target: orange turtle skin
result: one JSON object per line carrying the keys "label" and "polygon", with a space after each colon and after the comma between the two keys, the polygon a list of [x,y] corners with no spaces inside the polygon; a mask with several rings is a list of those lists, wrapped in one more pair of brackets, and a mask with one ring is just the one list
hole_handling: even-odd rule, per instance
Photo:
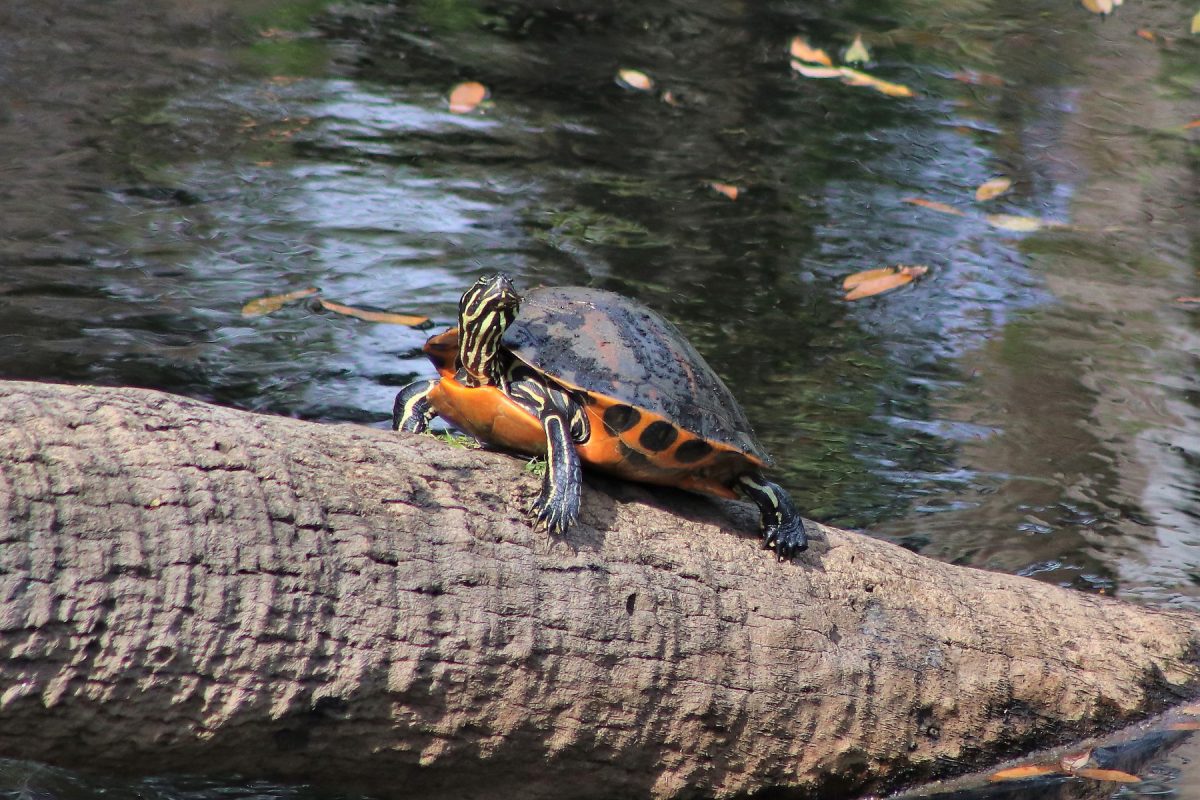
{"label": "orange turtle skin", "polygon": [[[592,432],[587,441],[574,446],[584,464],[619,477],[659,485],[672,486],[731,499],[738,498],[732,487],[740,474],[767,466],[759,457],[718,442],[707,441],[655,414],[641,408],[638,422],[619,432],[605,421],[605,411],[624,404],[604,394],[588,391],[559,380],[558,384],[582,399]],[[542,422],[496,386],[468,387],[456,379],[456,356],[460,339],[457,327],[430,338],[423,349],[441,376],[427,398],[437,413],[459,429],[494,446],[533,455],[544,455],[548,445]],[[641,444],[647,427],[668,425],[675,433],[669,446],[656,451]]]}

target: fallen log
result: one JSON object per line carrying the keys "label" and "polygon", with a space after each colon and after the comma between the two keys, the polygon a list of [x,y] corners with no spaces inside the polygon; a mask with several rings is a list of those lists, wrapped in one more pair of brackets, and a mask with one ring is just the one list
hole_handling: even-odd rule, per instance
{"label": "fallen log", "polygon": [[1190,695],[1197,683],[1196,616],[1145,609],[1020,578],[941,564],[863,536],[816,525],[810,551],[783,565],[759,548],[751,507],[589,476],[579,525],[561,539],[532,531],[524,514],[539,486],[520,458],[451,447],[432,437],[255,415],[150,391],[0,382],[0,755],[127,772],[187,771],[307,781],[395,796],[573,798],[722,796],[784,786],[833,797],[880,791],[980,768],[1029,750],[1114,728]]}

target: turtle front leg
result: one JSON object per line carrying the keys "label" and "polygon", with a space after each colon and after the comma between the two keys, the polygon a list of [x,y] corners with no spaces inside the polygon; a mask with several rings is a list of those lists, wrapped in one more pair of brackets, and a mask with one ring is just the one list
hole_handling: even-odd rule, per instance
{"label": "turtle front leg", "polygon": [[532,509],[538,526],[556,534],[562,534],[575,522],[580,508],[581,482],[580,460],[575,448],[568,415],[561,409],[554,407],[545,410],[541,418],[547,439],[547,461],[541,492]]}
{"label": "turtle front leg", "polygon": [[436,414],[429,400],[429,395],[438,382],[435,378],[412,383],[402,389],[396,396],[393,411],[392,429],[412,433],[422,433]]}
{"label": "turtle front leg", "polygon": [[778,560],[787,560],[807,548],[807,536],[802,518],[787,494],[779,485],[767,480],[761,473],[754,472],[739,476],[738,484],[745,495],[758,506],[762,519],[764,543],[764,548],[774,547]]}

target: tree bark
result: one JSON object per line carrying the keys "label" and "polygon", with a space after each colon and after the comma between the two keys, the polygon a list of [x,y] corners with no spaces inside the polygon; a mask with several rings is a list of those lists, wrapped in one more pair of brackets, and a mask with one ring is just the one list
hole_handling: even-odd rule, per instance
{"label": "tree bark", "polygon": [[14,383],[0,383],[0,755],[112,770],[236,773],[434,799],[468,797],[579,798],[721,796],[783,786],[831,796],[887,789],[982,767],[1023,751],[1114,728],[1190,694],[1197,682],[1197,617],[1141,608],[1024,579],[941,564],[865,536],[813,525],[817,540],[795,562],[780,564],[760,548],[750,507],[588,476],[580,524],[560,539],[531,530],[525,514],[540,484],[515,457],[448,446],[435,438],[261,416],[143,390]]}

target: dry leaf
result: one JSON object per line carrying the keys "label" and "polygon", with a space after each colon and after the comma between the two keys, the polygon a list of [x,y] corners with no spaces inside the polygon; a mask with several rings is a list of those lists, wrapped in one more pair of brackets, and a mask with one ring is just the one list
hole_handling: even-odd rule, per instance
{"label": "dry leaf", "polygon": [[975,192],[975,200],[982,202],[990,200],[1008,191],[1012,184],[1011,178],[1003,177],[998,177],[989,180],[980,185]]}
{"label": "dry leaf", "polygon": [[1014,780],[1051,774],[1058,772],[1058,768],[1054,765],[1039,764],[1011,768],[998,771],[989,776],[989,781],[996,782]]}
{"label": "dry leaf", "polygon": [[847,64],[864,63],[869,62],[871,57],[869,51],[863,42],[861,34],[857,34],[851,45],[846,52],[843,59]]}
{"label": "dry leaf", "polygon": [[247,317],[263,315],[279,310],[282,306],[289,302],[316,294],[319,290],[311,287],[282,294],[259,298],[248,302],[241,308],[241,314]]}
{"label": "dry leaf", "polygon": [[1100,781],[1127,783],[1139,783],[1142,779],[1135,775],[1125,772],[1117,770],[1089,768],[1081,769],[1074,773],[1077,776]]}
{"label": "dry leaf", "polygon": [[1111,13],[1114,7],[1114,0],[1081,0],[1081,3],[1085,9],[1094,13],[1105,15]]}
{"label": "dry leaf", "polygon": [[1183,127],[1184,130],[1192,129],[1200,127],[1200,118],[1186,123]]}
{"label": "dry leaf", "polygon": [[1147,29],[1139,29],[1135,31],[1136,35],[1145,40],[1151,42],[1156,42],[1157,38],[1156,34],[1154,32]]}
{"label": "dry leaf", "polygon": [[709,184],[713,190],[722,194],[731,200],[735,200],[739,197],[740,189],[735,185],[727,184],[718,182],[713,182]]}
{"label": "dry leaf", "polygon": [[903,198],[902,202],[908,203],[944,213],[960,216],[965,216],[964,212],[957,209],[944,203],[939,202],[916,197]]}
{"label": "dry leaf", "polygon": [[802,62],[820,64],[832,67],[833,63],[829,56],[823,50],[811,47],[802,38],[797,36],[792,39],[790,44],[789,51],[792,57]]}
{"label": "dry leaf", "polygon": [[[1180,296],[1175,299],[1176,302],[1184,304],[1200,304],[1200,296]],[[1194,706],[1190,706],[1184,709],[1181,709],[1182,713],[1193,714],[1200,714],[1200,708]]]}
{"label": "dry leaf", "polygon": [[903,85],[886,81],[849,67],[841,67],[840,71],[844,82],[850,85],[871,87],[886,95],[896,97],[911,97],[915,94],[910,88]]}
{"label": "dry leaf", "polygon": [[843,282],[843,288],[849,290],[844,299],[848,301],[853,301],[877,295],[900,287],[927,273],[928,267],[915,265],[909,266],[902,265],[894,268],[883,268],[864,271],[847,277]]}
{"label": "dry leaf", "polygon": [[465,114],[471,112],[484,100],[488,97],[488,90],[483,84],[472,81],[458,84],[451,91],[449,97],[449,110],[456,114]]}
{"label": "dry leaf", "polygon": [[367,310],[352,307],[326,300],[322,298],[320,302],[323,308],[335,312],[367,321],[383,323],[404,325],[414,327],[420,326],[430,322],[428,317]]}
{"label": "dry leaf", "polygon": [[1017,232],[1033,232],[1047,226],[1046,222],[1037,218],[1016,215],[1002,214],[992,214],[985,217],[986,221],[992,226],[1002,229]]}
{"label": "dry leaf", "polygon": [[794,60],[791,63],[792,69],[807,77],[814,78],[834,78],[843,76],[840,68],[835,67],[815,66]]}
{"label": "dry leaf", "polygon": [[651,91],[654,87],[654,83],[651,78],[644,73],[640,71],[632,69],[622,69],[618,71],[618,83],[624,87],[640,91]]}

